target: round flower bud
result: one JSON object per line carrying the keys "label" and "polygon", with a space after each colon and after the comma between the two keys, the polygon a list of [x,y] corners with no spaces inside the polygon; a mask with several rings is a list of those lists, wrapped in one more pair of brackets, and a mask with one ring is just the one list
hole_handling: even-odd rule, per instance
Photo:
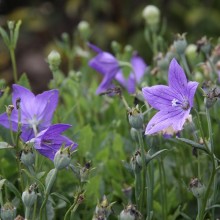
{"label": "round flower bud", "polygon": [[141,153],[138,149],[132,157],[130,162],[132,169],[135,173],[140,173],[140,172],[142,169],[142,164]]}
{"label": "round flower bud", "polygon": [[187,47],[187,42],[185,38],[180,38],[174,41],[174,47],[176,50],[177,54],[181,55],[184,54]]}
{"label": "round flower bud", "polygon": [[6,203],[1,209],[1,216],[2,220],[14,220],[16,216],[16,207],[12,206],[14,205],[10,203]]}
{"label": "round flower bud", "polygon": [[86,21],[81,21],[78,25],[78,30],[83,39],[86,40],[89,38],[90,34],[91,30],[90,32],[90,26],[88,22]]}
{"label": "round flower bud", "polygon": [[148,25],[153,26],[158,24],[160,19],[160,11],[156,6],[152,5],[149,5],[145,7],[142,14],[143,16],[143,17]]}
{"label": "round flower bud", "polygon": [[15,25],[15,22],[13,21],[8,21],[8,28],[11,30],[13,30]]}
{"label": "round flower bud", "polygon": [[31,186],[30,188],[22,193],[22,200],[25,206],[28,207],[32,207],[35,202],[37,198],[37,194],[34,189],[31,189]]}
{"label": "round flower bud", "polygon": [[54,159],[54,164],[55,168],[59,170],[64,168],[68,166],[70,163],[71,159],[70,155],[69,148],[63,148],[65,149],[60,149],[60,150],[56,152]]}
{"label": "round flower bud", "polygon": [[26,149],[28,150],[23,150],[20,157],[21,162],[26,166],[30,166],[34,164],[35,160],[35,156],[34,152],[30,149]]}
{"label": "round flower bud", "polygon": [[120,213],[119,218],[119,220],[136,220],[141,218],[141,214],[136,208],[134,205],[129,205]]}
{"label": "round flower bud", "polygon": [[52,50],[48,56],[48,62],[49,64],[51,69],[57,69],[59,66],[61,62],[61,58],[60,53],[54,50]]}
{"label": "round flower bud", "polygon": [[132,108],[129,113],[128,118],[130,124],[132,128],[138,129],[142,129],[143,127],[143,116],[141,112],[139,110],[137,106],[136,108]]}
{"label": "round flower bud", "polygon": [[206,188],[198,178],[192,178],[190,182],[190,189],[193,194],[196,198],[199,198],[203,196],[206,190]]}

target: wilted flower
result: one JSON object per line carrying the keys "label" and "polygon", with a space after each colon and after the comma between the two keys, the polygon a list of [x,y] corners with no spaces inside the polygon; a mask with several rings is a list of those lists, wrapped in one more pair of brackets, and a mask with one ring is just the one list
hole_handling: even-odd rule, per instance
{"label": "wilted flower", "polygon": [[65,124],[54,124],[56,125],[52,125],[48,128],[40,132],[36,137],[29,142],[33,142],[34,144],[35,149],[37,149],[41,154],[50,159],[53,160],[56,153],[61,147],[61,146],[68,147],[69,147],[71,152],[72,151],[79,145],[66,137],[60,134],[72,126],[71,125]]}
{"label": "wilted flower", "polygon": [[179,65],[175,59],[173,59],[170,64],[168,78],[169,86],[159,85],[154,86],[150,87],[146,87],[142,89],[143,95],[150,105],[159,111],[150,121],[147,126],[145,132],[148,135],[156,133],[162,130],[171,126],[176,131],[180,131],[189,115],[190,111],[193,106],[193,100],[194,96],[198,83],[196,82],[188,82],[184,72],[180,65]]}
{"label": "wilted flower", "polygon": [[[11,123],[10,122],[7,113],[0,114],[0,124],[7,128],[11,126],[13,131],[17,131],[18,127],[18,123],[21,122],[22,126],[21,128],[22,132],[21,137],[25,142],[29,140],[35,136],[39,132],[49,127],[50,126],[52,117],[57,105],[58,101],[58,90],[52,90],[44,92],[35,96],[32,92],[25,88],[19,85],[15,84],[13,85],[12,102],[15,107],[16,105],[16,101],[20,98],[20,109],[15,108],[11,113],[10,117]],[[21,117],[19,122],[19,113]]]}
{"label": "wilted flower", "polygon": [[129,76],[126,78],[124,77],[123,72],[121,68],[120,63],[112,54],[103,51],[97,47],[91,44],[88,45],[94,50],[94,51],[98,53],[96,57],[90,60],[89,65],[91,67],[102,74],[104,77],[96,92],[98,94],[105,92],[108,89],[113,87],[115,86],[111,83],[115,78],[121,85],[127,89],[129,93],[135,93],[135,88],[136,84],[140,83],[141,79],[143,76],[146,70],[146,65],[143,59],[137,55],[136,54],[132,56],[131,60],[131,64],[133,71],[131,71]]}
{"label": "wilted flower", "polygon": [[125,207],[124,211],[123,209],[119,216],[119,220],[137,220],[142,218],[140,217],[142,217],[140,212],[138,211],[134,205],[127,205],[129,206]]}
{"label": "wilted flower", "polygon": [[190,189],[195,197],[198,198],[199,198],[204,195],[206,188],[204,184],[197,178],[192,178],[189,185]]}

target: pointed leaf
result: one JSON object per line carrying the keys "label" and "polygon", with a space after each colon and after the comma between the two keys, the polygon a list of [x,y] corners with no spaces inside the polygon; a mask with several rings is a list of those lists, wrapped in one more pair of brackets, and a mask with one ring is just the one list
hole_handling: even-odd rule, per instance
{"label": "pointed leaf", "polygon": [[58,192],[54,192],[50,194],[52,195],[50,196],[55,196],[64,201],[65,201],[65,202],[70,204],[70,201],[67,199],[69,198],[67,198],[61,194],[57,193]]}
{"label": "pointed leaf", "polygon": [[0,142],[0,149],[3,149],[14,148],[14,147],[10,145],[6,142]]}
{"label": "pointed leaf", "polygon": [[191,140],[183,138],[178,138],[177,136],[177,140],[179,140],[196,148],[204,151],[207,153],[209,153],[208,150],[203,146],[205,145],[202,145]]}
{"label": "pointed leaf", "polygon": [[157,152],[152,155],[147,155],[146,160],[147,165],[150,161],[158,156],[162,153],[166,151],[167,151],[167,149],[163,149]]}
{"label": "pointed leaf", "polygon": [[7,47],[11,46],[10,45],[10,41],[7,33],[1,26],[0,28],[0,35],[2,36],[3,40]]}
{"label": "pointed leaf", "polygon": [[0,182],[0,190],[2,190],[2,188],[6,180],[7,179],[1,179]]}
{"label": "pointed leaf", "polygon": [[13,41],[13,45],[15,49],[16,47],[16,46],[19,34],[19,30],[22,22],[20,19],[16,24],[14,31]]}
{"label": "pointed leaf", "polygon": [[17,188],[10,182],[7,180],[6,179],[5,184],[9,189],[9,190],[15,194],[15,196],[19,198],[20,199],[21,199],[21,195]]}

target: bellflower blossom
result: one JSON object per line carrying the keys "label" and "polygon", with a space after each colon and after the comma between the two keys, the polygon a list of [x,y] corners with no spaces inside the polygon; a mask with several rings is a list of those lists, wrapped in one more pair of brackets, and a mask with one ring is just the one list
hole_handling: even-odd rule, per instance
{"label": "bellflower blossom", "polygon": [[21,100],[19,109],[14,108],[10,116],[10,122],[7,113],[0,114],[0,124],[7,128],[11,129],[16,132],[18,128],[19,118],[19,110],[20,114],[21,130],[22,131],[21,138],[25,142],[36,136],[37,133],[49,127],[50,126],[52,117],[57,105],[58,101],[58,90],[54,90],[46,91],[42,93],[35,96],[32,92],[25,88],[19,85],[15,84],[11,87],[13,88],[12,98],[12,102],[14,106],[16,106],[16,102],[19,98]]}
{"label": "bellflower blossom", "polygon": [[120,63],[113,55],[107,52],[102,51],[102,50],[94,45],[90,44],[89,45],[94,51],[98,53],[96,57],[95,57],[89,61],[89,66],[99,72],[103,75],[103,79],[96,92],[98,94],[104,92],[108,89],[114,87],[112,83],[112,82],[115,78],[122,86],[126,88],[129,93],[135,93],[136,88],[136,84],[140,83],[141,80],[146,70],[147,65],[145,63],[143,59],[136,54],[133,55],[131,59],[131,65],[133,70],[127,78],[124,77],[123,72],[121,68]]}
{"label": "bellflower blossom", "polygon": [[162,85],[158,85],[150,87],[146,87],[142,89],[144,97],[151,106],[159,111],[153,117],[148,124],[146,128],[145,133],[147,135],[153,134],[163,130],[164,129],[171,127],[176,131],[180,131],[189,115],[190,111],[193,106],[193,100],[198,84],[197,82],[193,82],[191,81],[187,82],[186,76],[182,68],[175,59],[172,59],[169,67],[168,80],[168,86]]}
{"label": "bellflower blossom", "polygon": [[56,153],[61,147],[63,144],[64,146],[65,147],[70,147],[70,151],[72,151],[76,149],[78,145],[78,144],[74,142],[68,138],[60,134],[72,126],[68,124],[55,124],[42,131],[34,138],[29,141],[35,145],[33,145],[36,150],[41,154],[50,159],[53,160]]}

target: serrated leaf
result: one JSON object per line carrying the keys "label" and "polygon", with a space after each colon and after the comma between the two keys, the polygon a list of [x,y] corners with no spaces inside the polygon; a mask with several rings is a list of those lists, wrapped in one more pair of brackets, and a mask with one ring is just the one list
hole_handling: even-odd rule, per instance
{"label": "serrated leaf", "polygon": [[7,179],[3,179],[1,180],[0,181],[0,190],[2,190],[2,188],[6,180]]}
{"label": "serrated leaf", "polygon": [[10,145],[6,142],[0,142],[0,149],[5,149],[14,148],[14,147]]}
{"label": "serrated leaf", "polygon": [[65,202],[70,204],[70,201],[67,199],[69,198],[67,198],[61,194],[57,193],[58,192],[54,192],[50,194],[52,195],[50,196],[55,196],[64,201],[65,201]]}

